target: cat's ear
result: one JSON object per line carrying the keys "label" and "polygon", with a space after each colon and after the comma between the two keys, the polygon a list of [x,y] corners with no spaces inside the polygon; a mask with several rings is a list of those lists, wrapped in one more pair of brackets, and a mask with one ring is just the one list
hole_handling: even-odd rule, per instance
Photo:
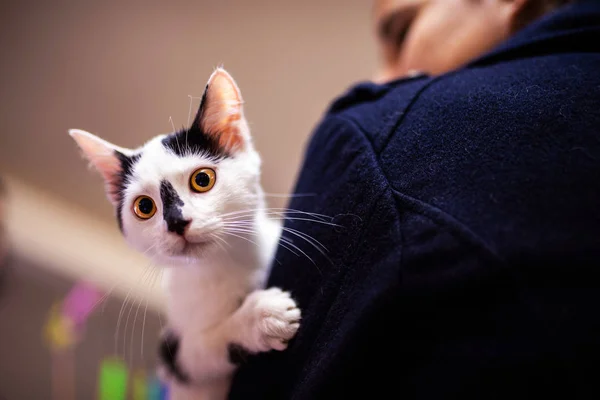
{"label": "cat's ear", "polygon": [[77,129],[70,129],[69,134],[75,141],[84,155],[101,175],[104,179],[107,196],[113,205],[117,205],[119,201],[119,191],[121,186],[122,174],[122,164],[121,160],[126,158],[132,154],[131,150],[118,147],[88,132]]}
{"label": "cat's ear", "polygon": [[209,78],[194,124],[207,135],[215,137],[221,147],[230,154],[243,149],[250,144],[250,138],[249,129],[243,113],[243,101],[240,90],[231,75],[222,68],[217,68]]}

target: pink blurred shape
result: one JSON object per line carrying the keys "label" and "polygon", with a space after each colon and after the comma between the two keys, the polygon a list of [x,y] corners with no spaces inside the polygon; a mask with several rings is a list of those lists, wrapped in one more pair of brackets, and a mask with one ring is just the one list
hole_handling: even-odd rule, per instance
{"label": "pink blurred shape", "polygon": [[63,315],[68,316],[77,328],[82,328],[91,313],[95,307],[100,301],[103,295],[94,285],[85,282],[81,282],[74,285],[63,301],[62,310]]}

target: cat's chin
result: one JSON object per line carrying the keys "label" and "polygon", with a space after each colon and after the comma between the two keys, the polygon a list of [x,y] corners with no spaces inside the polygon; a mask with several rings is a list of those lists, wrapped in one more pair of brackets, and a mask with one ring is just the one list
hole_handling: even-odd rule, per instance
{"label": "cat's chin", "polygon": [[194,264],[200,261],[202,261],[214,255],[218,251],[218,247],[213,241],[199,242],[196,243],[185,241],[180,246],[166,250],[163,254],[157,254],[155,258],[162,264],[169,266],[178,265]]}
{"label": "cat's chin", "polygon": [[181,251],[180,250],[180,255],[189,258],[196,258],[200,259],[206,257],[211,252],[214,243],[209,241],[195,243],[186,241]]}

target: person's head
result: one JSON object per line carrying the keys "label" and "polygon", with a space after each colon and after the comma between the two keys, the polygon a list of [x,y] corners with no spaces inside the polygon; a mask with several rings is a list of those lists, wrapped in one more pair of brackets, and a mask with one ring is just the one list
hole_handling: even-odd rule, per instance
{"label": "person's head", "polygon": [[417,71],[437,75],[456,69],[490,50],[519,30],[544,14],[574,0],[374,0],[374,17],[378,42],[382,51],[383,65],[378,80],[389,80],[404,76],[413,71]]}

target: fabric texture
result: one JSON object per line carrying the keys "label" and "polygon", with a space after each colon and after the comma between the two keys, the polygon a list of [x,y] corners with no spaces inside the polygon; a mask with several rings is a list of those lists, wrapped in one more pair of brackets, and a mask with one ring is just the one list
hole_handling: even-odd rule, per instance
{"label": "fabric texture", "polygon": [[238,372],[230,395],[232,399],[338,399],[367,395],[371,398],[432,399],[484,399],[535,398],[550,394],[574,398],[599,398],[595,366],[600,358],[600,109],[600,1],[581,1],[542,18],[490,53],[463,68],[443,76],[403,79],[383,85],[362,82],[334,101],[311,138],[294,192],[305,196],[293,197],[289,208],[331,216],[333,225],[290,218],[285,226],[308,234],[327,247],[326,257],[298,237],[284,233],[314,261],[280,248],[268,284],[290,290],[304,312],[301,329],[286,351],[253,356]]}

